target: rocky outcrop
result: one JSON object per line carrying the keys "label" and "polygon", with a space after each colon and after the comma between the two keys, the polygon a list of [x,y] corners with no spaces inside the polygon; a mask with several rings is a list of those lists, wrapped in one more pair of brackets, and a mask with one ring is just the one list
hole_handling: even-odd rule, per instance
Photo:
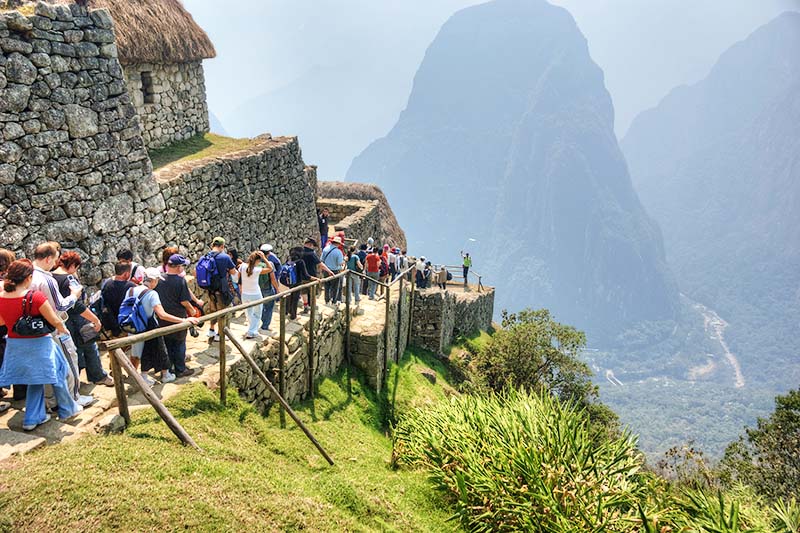
{"label": "rocky outcrop", "polygon": [[497,288],[500,308],[550,307],[557,319],[587,331],[590,344],[613,344],[618,334],[641,321],[673,321],[678,303],[678,290],[666,265],[659,229],[644,211],[634,191],[613,130],[614,111],[600,68],[592,61],[585,40],[568,12],[543,0],[496,0],[459,11],[445,24],[428,50],[416,76],[408,104],[390,134],[376,141],[354,160],[346,180],[374,182],[384,190],[415,247],[414,252],[431,257],[457,257],[462,248],[473,253],[474,269]]}
{"label": "rocky outcrop", "polygon": [[324,201],[330,201],[334,199],[343,199],[373,201],[377,202],[378,207],[377,212],[378,226],[375,234],[371,236],[380,242],[396,246],[405,249],[407,245],[405,232],[401,228],[385,195],[378,186],[365,183],[330,181],[319,181],[318,186],[318,197]]}

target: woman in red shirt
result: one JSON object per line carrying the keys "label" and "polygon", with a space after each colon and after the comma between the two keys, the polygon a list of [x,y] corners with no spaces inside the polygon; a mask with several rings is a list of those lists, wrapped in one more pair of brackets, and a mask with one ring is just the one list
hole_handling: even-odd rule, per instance
{"label": "woman in red shirt", "polygon": [[58,404],[58,414],[61,420],[69,418],[83,410],[72,398],[67,385],[67,362],[54,340],[48,333],[28,337],[22,336],[14,331],[14,326],[23,315],[23,299],[30,299],[29,316],[42,316],[61,335],[69,335],[66,327],[41,292],[28,290],[31,283],[34,267],[28,259],[23,259],[12,262],[5,276],[3,290],[0,294],[0,326],[8,327],[8,338],[3,365],[0,369],[0,386],[12,384],[28,384],[23,429],[29,431],[50,419],[45,410],[44,385],[51,384]]}

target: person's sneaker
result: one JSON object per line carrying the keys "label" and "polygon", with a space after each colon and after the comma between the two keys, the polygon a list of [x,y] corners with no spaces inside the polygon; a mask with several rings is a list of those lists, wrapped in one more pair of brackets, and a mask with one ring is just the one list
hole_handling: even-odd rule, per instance
{"label": "person's sneaker", "polygon": [[146,373],[144,372],[143,372],[139,374],[141,377],[148,386],[151,387],[155,385],[156,381]]}
{"label": "person's sneaker", "polygon": [[51,420],[51,416],[47,413],[44,420],[36,424],[23,424],[22,429],[25,431],[30,431],[34,429],[39,425],[43,424]]}
{"label": "person's sneaker", "polygon": [[77,402],[80,406],[85,407],[87,407],[97,402],[97,399],[90,395],[79,395]]}
{"label": "person's sneaker", "polygon": [[300,314],[305,314],[303,315],[310,313],[310,306],[304,306],[302,312],[301,310]]}
{"label": "person's sneaker", "polygon": [[178,373],[177,376],[179,378],[188,377],[194,375],[195,371],[194,369],[188,368],[182,372]]}
{"label": "person's sneaker", "polygon": [[274,334],[273,330],[266,328],[262,328],[258,331],[263,334],[268,336],[272,336]]}
{"label": "person's sneaker", "polygon": [[0,413],[7,411],[11,406],[10,402],[0,401]]}
{"label": "person's sneaker", "polygon": [[215,330],[211,329],[209,329],[206,334],[207,337],[209,338],[213,338],[217,336]]}
{"label": "person's sneaker", "polygon": [[177,379],[176,378],[175,374],[172,373],[167,370],[166,370],[162,372],[162,376],[160,380],[163,383],[168,383],[173,382]]}
{"label": "person's sneaker", "polygon": [[114,385],[114,380],[110,376],[106,376],[103,380],[98,381],[93,384],[98,385],[103,385],[109,387],[113,387]]}
{"label": "person's sneaker", "polygon": [[83,407],[79,407],[79,408],[76,412],[69,416],[65,418],[58,417],[60,418],[57,419],[61,422],[65,422],[71,419],[72,419],[82,412],[84,409]]}

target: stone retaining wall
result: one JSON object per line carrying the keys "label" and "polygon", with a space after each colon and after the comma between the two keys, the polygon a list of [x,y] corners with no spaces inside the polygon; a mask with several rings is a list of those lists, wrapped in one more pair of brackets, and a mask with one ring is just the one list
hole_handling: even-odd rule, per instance
{"label": "stone retaining wall", "polygon": [[259,142],[249,149],[214,158],[170,165],[154,172],[165,202],[163,235],[166,242],[184,247],[192,259],[204,252],[215,235],[222,235],[228,240],[229,246],[238,249],[245,260],[248,253],[266,242],[272,243],[282,259],[292,245],[301,245],[305,237],[316,235],[316,218],[314,189],[315,167],[307,167],[303,162],[298,141],[295,137],[274,138],[267,135],[258,138]]}
{"label": "stone retaining wall", "polygon": [[0,150],[0,245],[28,255],[35,245],[45,240],[58,240],[65,248],[77,250],[85,259],[84,282],[95,283],[100,279],[99,262],[108,259],[107,251],[135,242],[141,248],[152,246],[151,240],[162,241],[144,219],[149,210],[160,205],[164,200],[152,200],[160,191],[150,177],[151,166],[140,131],[135,109],[126,91],[123,70],[118,60],[111,17],[106,10],[88,11],[76,4],[58,5],[38,3],[33,16],[24,16],[14,11],[0,14],[0,123],[2,130]]}
{"label": "stone retaining wall", "polygon": [[370,237],[379,239],[381,234],[379,205],[377,201],[322,198],[317,200],[317,209],[327,208],[330,213],[330,226],[335,231],[344,231],[347,238],[357,239],[361,243],[366,243]]}
{"label": "stone retaining wall", "polygon": [[485,287],[482,293],[475,290],[468,292],[457,290],[440,291],[437,287],[418,291],[414,300],[412,331],[410,343],[441,355],[455,338],[461,335],[468,335],[482,329],[486,330],[491,326],[494,303],[494,288]]}
{"label": "stone retaining wall", "polygon": [[140,118],[143,139],[149,150],[190,138],[209,131],[209,121],[202,61],[195,62],[168,64],[137,64],[125,65],[124,69],[126,76],[128,92]]}

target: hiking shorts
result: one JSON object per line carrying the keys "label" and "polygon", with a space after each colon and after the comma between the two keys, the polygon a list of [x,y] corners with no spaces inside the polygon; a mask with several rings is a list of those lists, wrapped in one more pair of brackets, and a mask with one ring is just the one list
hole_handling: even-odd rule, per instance
{"label": "hiking shorts", "polygon": [[230,306],[230,301],[226,303],[227,299],[220,291],[207,291],[207,297],[204,306],[204,313],[208,314],[225,309]]}

